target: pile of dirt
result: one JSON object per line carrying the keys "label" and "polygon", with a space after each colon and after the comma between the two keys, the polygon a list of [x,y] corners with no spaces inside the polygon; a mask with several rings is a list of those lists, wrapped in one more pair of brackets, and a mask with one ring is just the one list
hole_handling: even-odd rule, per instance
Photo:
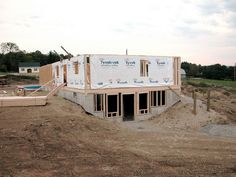
{"label": "pile of dirt", "polygon": [[193,102],[192,98],[186,96],[181,99],[183,100],[172,107],[171,107],[165,112],[159,115],[152,117],[150,123],[152,124],[156,124],[161,127],[164,127],[172,129],[175,128],[175,129],[192,130],[198,130],[202,127],[208,124],[214,123],[217,124],[223,124],[227,122],[227,118],[213,110],[211,110],[208,112],[205,104],[203,104],[201,100],[197,100],[197,112],[196,116],[193,112]]}
{"label": "pile of dirt", "polygon": [[195,90],[197,94],[197,99],[199,99],[205,104],[206,104],[207,98],[207,89],[211,89],[211,94],[210,92],[211,98],[211,109],[227,117],[227,119],[225,123],[231,123],[236,124],[236,94],[224,88],[210,88],[194,87],[190,85],[183,85],[182,87],[182,91],[184,95],[186,95],[190,97],[192,96],[192,91]]}

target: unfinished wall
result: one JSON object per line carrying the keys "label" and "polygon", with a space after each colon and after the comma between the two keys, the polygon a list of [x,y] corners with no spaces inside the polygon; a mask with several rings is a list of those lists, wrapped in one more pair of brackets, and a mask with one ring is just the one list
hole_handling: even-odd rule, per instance
{"label": "unfinished wall", "polygon": [[[59,91],[58,95],[63,97],[82,106],[86,111],[96,116],[103,118],[105,116],[104,115],[103,111],[99,112],[95,112],[94,103],[94,94],[87,94],[87,95],[83,93],[69,91],[64,89],[63,89]],[[134,120],[144,120],[156,115],[160,114],[169,108],[180,100],[180,99],[174,92],[170,90],[166,90],[166,105],[162,106],[151,107],[150,109],[150,113],[146,114],[141,114],[135,115]],[[108,118],[106,119],[113,120],[122,121],[122,118],[120,117],[111,117],[113,118]]]}
{"label": "unfinished wall", "polygon": [[180,99],[175,93],[170,90],[166,90],[167,97],[166,100],[166,105],[157,107],[151,107],[151,110],[152,114],[157,115],[155,114],[160,114],[170,107],[174,105],[174,104],[180,100]]}
{"label": "unfinished wall", "polygon": [[49,65],[45,65],[41,67],[40,66],[39,73],[39,81],[40,85],[43,85],[48,82],[52,80],[53,78],[52,68],[52,64],[47,64]]}
{"label": "unfinished wall", "polygon": [[[85,85],[84,80],[84,57],[82,56],[77,56],[79,57],[74,57],[69,60],[68,59],[60,61],[60,62],[53,63],[52,66],[53,78],[55,79],[55,83],[58,85],[62,84],[64,81],[64,71],[63,67],[65,66],[66,68],[67,74],[66,72],[67,82],[67,87],[73,88],[84,89]],[[58,74],[57,71],[57,66],[58,68]],[[75,68],[76,67],[78,68]]]}
{"label": "unfinished wall", "polygon": [[94,103],[94,94],[86,94],[88,95],[81,93],[77,92],[73,92],[61,89],[58,93],[58,95],[64,98],[80,105],[85,109],[85,111],[99,117],[103,118],[103,112],[95,112]]}

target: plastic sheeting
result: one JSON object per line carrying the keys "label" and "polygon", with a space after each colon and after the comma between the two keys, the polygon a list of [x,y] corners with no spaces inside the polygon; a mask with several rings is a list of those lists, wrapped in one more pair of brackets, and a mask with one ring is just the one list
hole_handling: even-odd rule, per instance
{"label": "plastic sheeting", "polygon": [[[173,57],[144,56],[129,56],[107,55],[91,55],[90,59],[91,77],[91,89],[108,88],[135,87],[156,86],[168,86],[173,85]],[[148,61],[148,76],[142,77],[140,71],[141,60]]]}

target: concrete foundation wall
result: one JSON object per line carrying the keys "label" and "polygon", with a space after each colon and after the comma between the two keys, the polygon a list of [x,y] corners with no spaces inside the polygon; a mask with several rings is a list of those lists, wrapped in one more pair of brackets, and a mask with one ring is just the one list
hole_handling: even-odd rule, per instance
{"label": "concrete foundation wall", "polygon": [[78,92],[74,92],[61,90],[58,93],[58,95],[66,99],[76,103],[82,106],[85,110],[86,111],[92,114],[93,114],[94,110],[93,94],[88,94],[86,95]]}
{"label": "concrete foundation wall", "polygon": [[[86,112],[90,113],[98,117],[103,118],[104,116],[104,115],[103,111],[99,112],[95,112],[94,103],[94,94],[85,94],[77,92],[74,92],[66,90],[60,90],[58,94],[60,96],[71,101],[76,103],[80,105],[84,108]],[[147,114],[135,115],[134,119],[137,120],[144,120],[156,115],[160,114],[170,107],[176,103],[180,100],[178,96],[173,92],[170,90],[166,90],[166,105],[162,106],[152,107],[150,109],[150,113]],[[122,118],[118,117],[115,117],[111,118],[106,118],[108,119],[112,119],[120,121],[122,121]]]}

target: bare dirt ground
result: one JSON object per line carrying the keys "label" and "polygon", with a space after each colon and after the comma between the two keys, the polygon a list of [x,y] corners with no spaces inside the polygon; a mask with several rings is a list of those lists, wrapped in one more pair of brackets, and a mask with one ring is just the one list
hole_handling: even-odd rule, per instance
{"label": "bare dirt ground", "polygon": [[[191,117],[191,112],[184,116],[190,115],[190,117],[184,118],[184,122],[188,119],[193,122],[186,125],[177,120],[175,125],[175,109],[180,110],[187,109],[188,103],[177,104],[172,108],[158,120],[154,117],[151,121],[133,122],[122,122],[124,123],[112,122],[87,115],[80,106],[58,97],[53,97],[46,106],[40,107],[18,107],[0,108],[0,176],[8,177],[13,176],[19,177],[40,176],[46,177],[51,176],[67,176],[71,177],[78,176],[146,176],[164,176],[162,177],[184,176],[188,177],[195,176],[205,176],[231,177],[236,176],[236,138],[230,138],[210,136],[206,134],[196,131],[209,120],[204,118],[200,121],[194,121],[196,117]],[[226,118],[217,113],[213,112],[206,116],[215,117],[208,119],[217,121]],[[171,121],[164,122],[164,117]]]}
{"label": "bare dirt ground", "polygon": [[[211,108],[222,115],[226,116],[227,118],[224,123],[231,123],[236,124],[236,94],[226,90],[227,89],[221,88],[212,88],[211,95]],[[203,88],[199,87],[197,88],[190,85],[184,85],[182,90],[184,94],[190,96],[191,98],[192,91],[194,88],[197,92],[197,99],[199,99],[201,100],[206,104],[207,93],[206,95],[207,88]]]}

